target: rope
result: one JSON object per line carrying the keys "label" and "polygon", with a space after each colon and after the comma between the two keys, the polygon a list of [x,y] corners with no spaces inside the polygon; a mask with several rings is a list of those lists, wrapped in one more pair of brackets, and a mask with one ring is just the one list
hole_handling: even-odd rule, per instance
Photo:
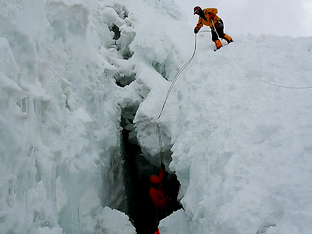
{"label": "rope", "polygon": [[[170,94],[178,78],[184,70],[191,62],[195,55],[197,47],[197,42],[196,33],[195,35],[194,46],[194,50],[192,55],[190,59],[182,66],[174,78],[169,88],[164,101],[160,112],[157,118],[156,124],[159,144],[159,153],[162,164],[163,157],[162,150],[162,142],[160,128],[158,122],[157,122],[160,118],[162,114]],[[259,77],[257,77],[259,80],[267,84],[278,87],[282,88],[293,89],[311,89],[312,87],[312,86],[296,87],[287,86],[275,84],[264,80]],[[249,73],[248,70],[243,67],[228,51],[227,52],[232,58],[235,62],[237,62],[242,69]],[[213,22],[212,21],[213,29],[216,33],[218,37],[219,38],[220,38],[218,33]],[[204,32],[212,32],[210,31],[201,31]]]}
{"label": "rope", "polygon": [[[256,78],[264,83],[268,84],[269,85],[281,88],[290,89],[298,90],[307,89],[311,89],[312,87],[312,86],[300,86],[302,87],[298,86],[299,87],[293,86],[288,86],[282,85],[271,83],[265,80],[260,78],[261,77],[256,77]],[[228,55],[231,56],[232,59],[244,70],[248,73],[250,72],[236,60],[227,50]]]}
{"label": "rope", "polygon": [[259,80],[270,85],[282,88],[293,89],[311,89],[312,87],[312,86],[306,86],[298,87],[292,86],[294,87],[290,86],[279,85],[277,84],[271,83],[262,79],[259,77],[258,78]]}
{"label": "rope", "polygon": [[[262,79],[259,77],[257,77],[259,80],[265,83],[276,87],[290,89],[311,89],[312,87],[312,86],[304,86],[300,87],[290,86],[279,85],[277,84],[271,83]],[[242,69],[249,73],[249,71],[242,66],[228,51],[227,52],[232,58],[235,62],[237,62]],[[212,22],[214,30],[217,34],[219,38],[220,38],[218,33],[213,22]]]}
{"label": "rope", "polygon": [[168,98],[172,90],[175,83],[176,83],[177,79],[186,67],[189,65],[193,58],[194,58],[197,46],[196,37],[196,33],[195,35],[194,50],[192,55],[190,59],[182,66],[174,78],[169,88],[165,99],[160,112],[157,119],[160,119],[161,116],[165,106]]}
{"label": "rope", "polygon": [[[173,88],[178,78],[183,71],[191,62],[195,55],[197,46],[196,34],[195,33],[194,45],[194,49],[193,53],[191,57],[180,69],[177,73],[172,82],[168,90],[164,101],[160,112],[157,118],[157,120],[159,120],[162,114],[165,107],[166,103]],[[159,146],[159,152],[161,163],[163,162],[162,146],[162,142],[160,128],[158,122],[156,121],[157,132],[158,136]]]}
{"label": "rope", "polygon": [[156,122],[157,129],[158,139],[159,145],[159,149],[160,161],[161,163],[163,162],[162,158],[163,160],[162,147],[162,141],[161,137],[159,124]]}

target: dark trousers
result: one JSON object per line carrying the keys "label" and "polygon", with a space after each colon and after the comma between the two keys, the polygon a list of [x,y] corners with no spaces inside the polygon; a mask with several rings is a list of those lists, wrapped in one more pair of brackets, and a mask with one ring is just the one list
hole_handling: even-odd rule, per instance
{"label": "dark trousers", "polygon": [[164,219],[167,215],[167,210],[166,208],[164,209],[157,209],[156,212],[156,218],[158,224],[160,220]]}
{"label": "dark trousers", "polygon": [[[150,230],[145,230],[144,234],[155,234],[153,233],[157,232],[159,223],[160,221],[161,220],[167,216],[166,211],[166,209],[160,209],[162,210],[154,209],[153,210],[153,216],[152,214],[149,218],[149,221],[153,221],[150,223],[146,223],[150,228]],[[141,233],[143,234],[143,232],[139,232]],[[137,233],[139,233],[138,231]]]}
{"label": "dark trousers", "polygon": [[[224,38],[224,27],[223,22],[221,19],[217,21],[214,26],[216,26],[211,29],[212,38],[212,42],[213,40],[214,42],[219,39],[218,36],[221,38]],[[216,32],[215,30],[216,28]]]}

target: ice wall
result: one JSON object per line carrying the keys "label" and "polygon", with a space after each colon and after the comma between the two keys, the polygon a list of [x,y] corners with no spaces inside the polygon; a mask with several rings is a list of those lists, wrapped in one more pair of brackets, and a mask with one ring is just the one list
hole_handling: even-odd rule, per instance
{"label": "ice wall", "polygon": [[[118,217],[124,217],[119,213],[103,207],[107,206],[126,212],[127,210],[122,168],[123,163],[120,148],[120,125],[121,113],[132,115],[143,100],[165,90],[169,86],[165,79],[170,79],[177,70],[184,58],[179,52],[185,41],[176,45],[172,38],[183,34],[182,30],[174,35],[170,33],[167,21],[173,22],[178,28],[182,29],[181,14],[175,8],[172,1],[129,1],[45,0],[23,0],[19,1],[3,0],[0,4],[0,161],[0,233],[101,233],[113,229],[107,225],[109,213]],[[125,233],[134,233],[133,227],[126,225]]]}
{"label": "ice wall", "polygon": [[1,233],[63,233],[87,233],[94,233],[96,225],[100,229],[99,221],[104,205],[125,210],[125,198],[121,167],[119,126],[120,112],[114,93],[117,89],[113,77],[119,71],[110,61],[111,57],[122,57],[115,47],[114,32],[104,23],[101,8],[106,8],[95,1],[85,4],[81,1],[1,1],[0,13],[1,23],[0,54],[1,112],[0,116],[1,172]]}
{"label": "ice wall", "polygon": [[[225,47],[214,53],[210,33],[200,33],[197,37],[197,52],[192,62],[181,75],[171,94],[160,121],[168,127],[173,145],[171,149],[173,153],[170,168],[176,171],[182,186],[182,201],[185,211],[180,210],[161,222],[160,229],[161,233],[204,234],[208,233],[221,234],[227,233],[236,234],[263,233],[267,234],[280,233],[294,234],[311,233],[312,204],[311,199],[312,178],[311,143],[312,136],[311,125],[312,106],[311,79],[312,69],[309,63],[311,59],[312,38],[295,38],[266,35],[258,37],[232,35],[235,42],[229,45],[223,40]],[[151,136],[142,131],[142,137],[146,143]],[[149,103],[145,103],[139,111],[145,112],[144,107],[150,107]]]}

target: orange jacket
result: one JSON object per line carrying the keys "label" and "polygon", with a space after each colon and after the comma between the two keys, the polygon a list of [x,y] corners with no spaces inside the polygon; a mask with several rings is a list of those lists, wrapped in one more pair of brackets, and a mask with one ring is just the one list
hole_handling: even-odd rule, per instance
{"label": "orange jacket", "polygon": [[[149,194],[153,202],[154,206],[154,208],[158,209],[162,209],[166,208],[167,204],[167,199],[164,195],[164,193],[160,185],[164,178],[165,171],[162,167],[160,173],[158,176],[153,175],[152,177],[151,175],[152,181],[150,178],[150,182],[156,184],[160,186],[156,188],[152,186],[151,187],[149,191]],[[156,178],[157,176],[157,180]]]}
{"label": "orange jacket", "polygon": [[[219,11],[215,8],[205,8],[207,9],[203,9],[205,16],[207,20],[207,21],[201,17],[200,16],[196,27],[197,27],[200,29],[203,25],[210,26],[208,27],[213,28],[213,25],[214,24],[219,20],[221,19],[216,15],[218,12]],[[210,21],[211,19],[210,14],[214,15],[213,21],[213,24]]]}

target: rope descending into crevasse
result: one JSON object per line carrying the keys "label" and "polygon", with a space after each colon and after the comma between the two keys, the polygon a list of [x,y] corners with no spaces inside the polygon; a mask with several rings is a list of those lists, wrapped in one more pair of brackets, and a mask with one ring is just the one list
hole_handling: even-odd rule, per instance
{"label": "rope descending into crevasse", "polygon": [[196,52],[197,46],[196,33],[195,35],[194,46],[194,50],[192,55],[190,59],[182,66],[174,78],[168,90],[164,101],[160,112],[157,118],[156,124],[157,128],[158,139],[159,143],[159,152],[161,163],[163,162],[162,146],[162,142],[160,128],[158,121],[160,118],[162,114],[169,96],[178,78],[183,71],[191,62],[194,57]]}
{"label": "rope descending into crevasse", "polygon": [[[182,66],[174,78],[168,90],[162,106],[156,122],[157,130],[159,145],[159,153],[161,162],[163,161],[162,146],[162,142],[160,128],[158,121],[160,118],[162,114],[170,94],[178,78],[184,70],[191,62],[195,55],[197,47],[197,42],[196,33],[195,35],[194,46],[194,50],[192,55],[190,59]],[[269,82],[264,80],[259,77],[257,77],[259,80],[269,85],[275,86],[280,88],[293,89],[311,89],[312,87],[312,86],[308,86],[296,87],[280,85],[272,83]],[[244,70],[249,73],[249,71],[243,66],[227,51],[228,55]],[[218,34],[214,24],[213,25],[214,31]],[[212,32],[210,31],[201,31],[204,32]]]}
{"label": "rope descending into crevasse", "polygon": [[169,88],[165,99],[160,112],[157,119],[160,119],[161,116],[165,106],[168,98],[178,78],[183,71],[191,62],[195,55],[196,50],[197,46],[196,33],[195,35],[194,50],[192,55],[190,59],[182,66],[174,78]]}
{"label": "rope descending into crevasse", "polygon": [[158,122],[156,122],[157,132],[158,135],[159,149],[160,162],[162,163],[163,161],[162,146],[162,141],[161,137],[160,128]]}

